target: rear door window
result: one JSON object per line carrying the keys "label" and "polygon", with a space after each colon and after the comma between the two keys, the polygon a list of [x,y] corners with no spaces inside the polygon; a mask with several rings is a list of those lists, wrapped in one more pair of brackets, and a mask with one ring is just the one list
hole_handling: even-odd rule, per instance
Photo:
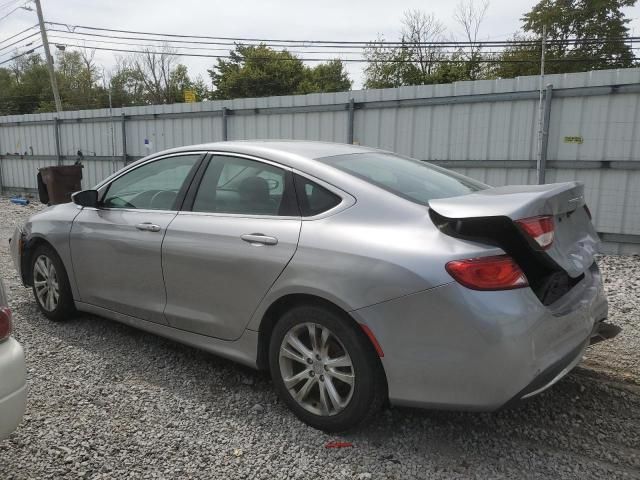
{"label": "rear door window", "polygon": [[292,184],[291,172],[267,163],[241,157],[216,155],[211,160],[203,176],[194,200],[192,210],[198,212],[223,213],[245,215],[292,216],[298,216]]}

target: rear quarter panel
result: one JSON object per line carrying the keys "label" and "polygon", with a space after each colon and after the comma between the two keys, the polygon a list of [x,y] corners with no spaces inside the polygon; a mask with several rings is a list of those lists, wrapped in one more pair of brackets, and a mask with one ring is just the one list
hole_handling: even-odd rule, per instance
{"label": "rear quarter panel", "polygon": [[441,233],[430,220],[427,207],[421,206],[376,189],[376,198],[360,194],[355,205],[334,215],[315,220],[303,220],[298,249],[289,264],[255,312],[249,327],[254,330],[258,329],[264,313],[273,302],[285,295],[299,293],[315,295],[330,301],[347,312],[420,291],[427,290],[452,281],[444,266],[449,260],[502,253],[500,249],[452,238]]}

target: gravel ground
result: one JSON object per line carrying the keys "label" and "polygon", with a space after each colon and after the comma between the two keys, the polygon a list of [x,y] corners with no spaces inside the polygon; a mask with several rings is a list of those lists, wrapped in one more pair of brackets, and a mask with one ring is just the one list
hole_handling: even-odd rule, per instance
{"label": "gravel ground", "polygon": [[[1,479],[222,478],[329,478],[333,479],[478,478],[640,478],[640,325],[640,256],[602,257],[600,261],[610,301],[610,320],[624,328],[616,340],[591,347],[584,363],[553,388],[512,409],[489,414],[425,411],[395,408],[384,412],[367,427],[347,435],[330,436],[302,425],[276,398],[267,376],[200,351],[87,314],[62,324],[53,324],[38,313],[30,292],[20,285],[5,248],[0,248],[0,274],[6,282],[15,316],[15,335],[25,348],[28,367],[29,398],[24,422],[8,440],[0,443],[0,475]],[[6,239],[16,225],[41,206],[17,207],[0,197],[0,239]],[[332,440],[353,442],[352,448],[327,449],[324,444]]]}

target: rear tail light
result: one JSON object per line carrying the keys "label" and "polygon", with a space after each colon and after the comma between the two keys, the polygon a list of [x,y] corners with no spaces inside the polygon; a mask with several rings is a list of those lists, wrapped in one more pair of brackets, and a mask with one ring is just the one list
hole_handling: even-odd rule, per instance
{"label": "rear tail light", "polygon": [[12,329],[12,315],[11,311],[8,307],[4,306],[0,308],[0,342],[4,341],[10,336]]}
{"label": "rear tail light", "polygon": [[547,215],[516,220],[516,222],[541,248],[545,250],[551,247],[554,239],[554,234],[555,228],[553,216]]}
{"label": "rear tail light", "polygon": [[507,255],[499,255],[477,258],[451,261],[447,263],[445,267],[448,273],[459,283],[468,288],[475,290],[504,290],[520,288],[528,286],[528,282],[526,276],[512,258]]}

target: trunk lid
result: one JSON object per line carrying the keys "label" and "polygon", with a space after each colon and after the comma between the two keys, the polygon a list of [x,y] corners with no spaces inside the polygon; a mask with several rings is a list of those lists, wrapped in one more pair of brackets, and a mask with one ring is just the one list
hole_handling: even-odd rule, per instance
{"label": "trunk lid", "polygon": [[580,276],[591,266],[600,240],[585,208],[584,189],[582,182],[567,182],[545,185],[522,185],[491,188],[462,196],[430,200],[429,207],[441,216],[451,220],[474,219],[477,223],[487,218],[506,217],[513,221],[544,215],[552,215],[554,222],[554,239],[550,249],[543,251],[572,278]]}

